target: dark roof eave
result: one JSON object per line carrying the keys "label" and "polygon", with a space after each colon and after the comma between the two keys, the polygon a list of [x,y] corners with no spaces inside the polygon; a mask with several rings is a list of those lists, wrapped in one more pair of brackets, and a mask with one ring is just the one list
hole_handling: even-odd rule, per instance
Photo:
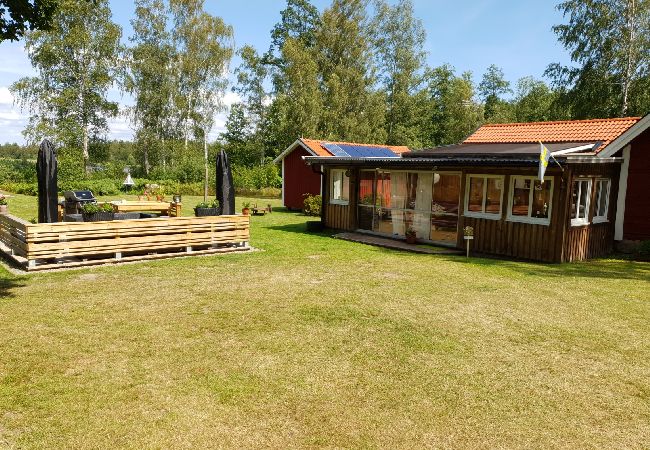
{"label": "dark roof eave", "polygon": [[[416,158],[359,158],[302,156],[303,160],[308,164],[356,166],[381,167],[392,166],[406,167],[427,166],[488,166],[501,167],[536,166],[540,163],[538,157],[484,157],[479,156],[426,158],[422,157]],[[599,158],[593,155],[557,156],[556,158],[560,163],[620,163],[622,158]]]}

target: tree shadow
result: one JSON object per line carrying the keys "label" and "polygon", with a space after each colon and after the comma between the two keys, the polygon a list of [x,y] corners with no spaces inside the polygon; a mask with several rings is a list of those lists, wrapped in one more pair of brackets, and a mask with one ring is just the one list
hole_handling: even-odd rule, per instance
{"label": "tree shadow", "polygon": [[26,284],[24,280],[19,278],[8,278],[0,276],[0,300],[3,300],[15,297],[16,295],[15,290],[19,288],[24,287]]}
{"label": "tree shadow", "polygon": [[589,278],[620,279],[636,280],[650,282],[650,263],[633,261],[624,259],[596,259],[567,263],[545,263],[530,261],[506,259],[502,257],[492,257],[488,255],[483,255],[467,258],[463,256],[451,257],[444,255],[448,260],[463,264],[469,264],[487,267],[501,268],[531,276],[541,276],[550,278],[559,276],[566,277]]}

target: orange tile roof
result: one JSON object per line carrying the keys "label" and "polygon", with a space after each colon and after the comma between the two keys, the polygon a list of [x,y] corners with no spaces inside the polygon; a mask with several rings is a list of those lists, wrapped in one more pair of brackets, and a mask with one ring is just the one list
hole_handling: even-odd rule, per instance
{"label": "orange tile roof", "polygon": [[463,143],[534,143],[540,141],[544,143],[565,142],[603,142],[597,151],[600,151],[638,121],[639,117],[600,119],[564,121],[520,123],[488,124],[482,126],[466,139]]}
{"label": "orange tile roof", "polygon": [[322,144],[327,143],[342,144],[363,146],[372,147],[378,147],[387,148],[394,152],[394,153],[399,154],[410,151],[410,149],[406,146],[395,146],[379,144],[371,144],[357,143],[338,141],[316,140],[301,138],[301,141],[307,146],[318,156],[333,156],[328,150],[324,148]]}

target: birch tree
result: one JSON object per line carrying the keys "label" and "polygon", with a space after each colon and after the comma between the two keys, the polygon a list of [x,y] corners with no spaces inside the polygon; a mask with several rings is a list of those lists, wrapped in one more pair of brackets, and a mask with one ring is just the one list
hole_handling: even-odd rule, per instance
{"label": "birch tree", "polygon": [[108,119],[118,114],[118,104],[107,99],[107,92],[114,82],[120,64],[119,57],[121,28],[112,21],[107,0],[97,0],[93,2],[62,0],[54,16],[50,30],[27,32],[25,44],[29,58],[37,73],[35,77],[25,77],[14,83],[11,88],[21,107],[30,111],[29,123],[24,133],[29,142],[35,143],[46,137],[54,139],[57,143],[82,149],[84,166],[88,172],[90,138],[99,136],[108,130]]}
{"label": "birch tree", "polygon": [[[650,0],[565,0],[557,7],[569,22],[552,27],[559,40],[570,53],[574,67],[551,64],[546,72],[560,87],[568,89],[575,116],[581,117],[589,116],[595,113],[611,115],[645,114],[650,106],[646,93],[650,74]],[[634,102],[633,98],[644,99],[645,103]]]}

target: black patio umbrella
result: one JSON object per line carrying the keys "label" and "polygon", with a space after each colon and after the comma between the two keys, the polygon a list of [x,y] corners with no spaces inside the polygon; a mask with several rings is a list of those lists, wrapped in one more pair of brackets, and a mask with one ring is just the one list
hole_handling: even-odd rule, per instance
{"label": "black patio umbrella", "polygon": [[40,145],[37,160],[38,202],[38,219],[39,223],[53,223],[58,221],[58,217],[57,204],[58,200],[57,177],[57,161],[54,146],[49,140],[45,139]]}
{"label": "black patio umbrella", "polygon": [[231,170],[226,152],[222,149],[217,157],[216,164],[216,198],[219,202],[221,206],[221,213],[225,215],[230,215],[235,214],[235,192]]}

